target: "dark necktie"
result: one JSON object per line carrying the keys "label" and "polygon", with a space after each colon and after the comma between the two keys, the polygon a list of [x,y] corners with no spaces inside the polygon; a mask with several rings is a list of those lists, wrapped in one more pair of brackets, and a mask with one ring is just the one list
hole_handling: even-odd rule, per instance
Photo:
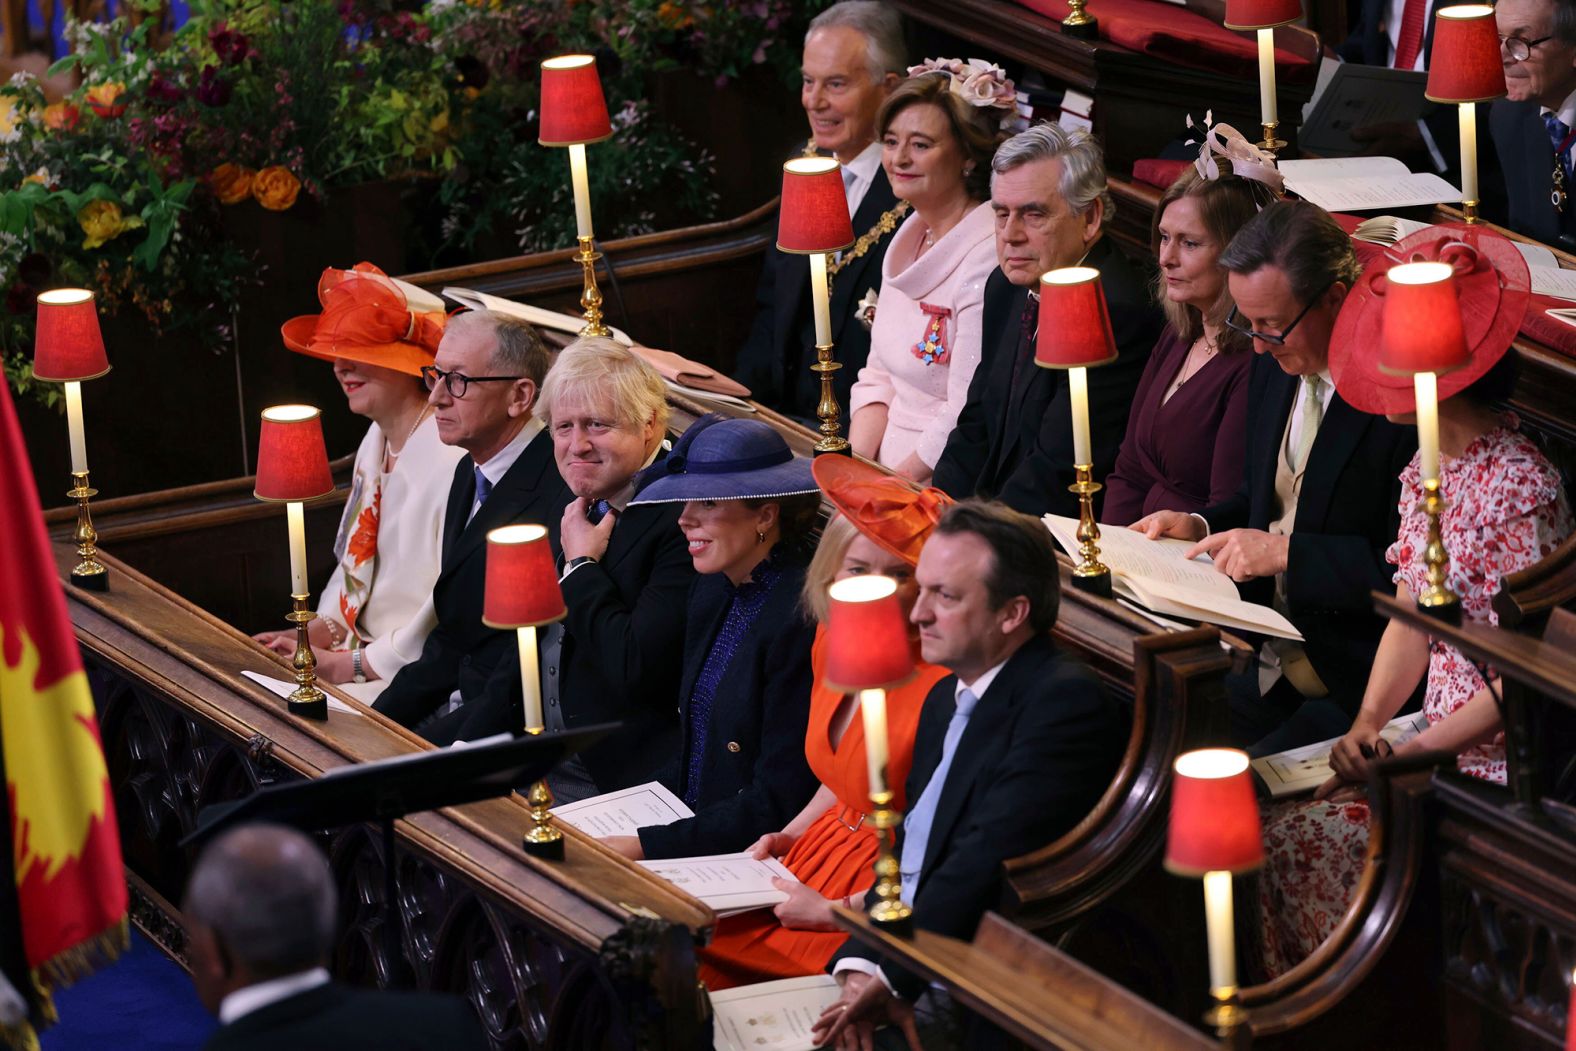
{"label": "dark necktie", "polygon": [[1015,393],[1019,388],[1020,380],[1033,359],[1035,352],[1039,305],[1038,299],[1030,295],[1026,300],[1025,306],[1020,320],[1020,336],[1014,360],[1011,381],[1011,393]]}
{"label": "dark necktie", "polygon": [[610,503],[606,500],[597,500],[588,507],[587,512],[587,518],[594,525],[599,524],[602,520],[612,509]]}
{"label": "dark necktie", "polygon": [[493,486],[492,482],[485,476],[480,467],[473,465],[473,470],[475,482],[475,497],[478,503],[478,509],[487,499]]}
{"label": "dark necktie", "polygon": [[1413,69],[1422,47],[1427,14],[1428,0],[1406,0],[1395,50],[1393,68],[1408,71]]}

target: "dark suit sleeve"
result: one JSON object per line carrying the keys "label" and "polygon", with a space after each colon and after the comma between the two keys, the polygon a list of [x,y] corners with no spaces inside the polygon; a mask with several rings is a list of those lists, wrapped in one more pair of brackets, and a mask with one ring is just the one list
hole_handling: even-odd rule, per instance
{"label": "dark suit sleeve", "polygon": [[1383,477],[1388,480],[1383,496],[1388,509],[1383,530],[1373,536],[1305,534],[1294,529],[1290,535],[1285,583],[1287,604],[1292,614],[1347,609],[1369,612],[1372,604],[1370,591],[1377,590],[1393,593],[1392,571],[1384,554],[1399,532],[1400,475],[1410,461],[1415,450],[1405,439],[1392,443]]}
{"label": "dark suit sleeve", "polygon": [[984,470],[990,446],[989,421],[993,412],[1001,412],[1005,406],[991,405],[991,392],[996,389],[1007,390],[1006,377],[997,377],[994,370],[1004,367],[1011,370],[1012,349],[1001,346],[1006,334],[1011,328],[1009,316],[1017,300],[1016,289],[999,269],[990,275],[985,287],[981,339],[982,357],[971,379],[966,401],[933,472],[932,484],[956,499],[965,499],[975,495],[975,487]]}
{"label": "dark suit sleeve", "polygon": [[605,678],[630,696],[671,710],[674,699],[668,692],[652,695],[641,689],[655,669],[672,667],[683,643],[686,601],[695,574],[684,537],[670,520],[653,527],[663,531],[651,568],[632,606],[628,603],[602,563],[587,564],[572,572],[561,584],[567,610],[565,628],[577,644],[597,654]]}
{"label": "dark suit sleeve", "polygon": [[739,351],[734,368],[734,378],[750,389],[753,399],[768,404],[778,404],[783,392],[779,390],[782,363],[774,361],[774,333],[776,322],[776,280],[780,252],[769,246],[765,255],[756,295],[757,306],[748,337]]}
{"label": "dark suit sleeve", "polygon": [[426,639],[420,657],[401,669],[373,703],[372,708],[405,727],[413,727],[444,703],[457,687],[456,653],[441,622]]}
{"label": "dark suit sleeve", "polygon": [[[806,760],[805,745],[812,677],[810,654],[814,628],[800,619],[781,633],[762,652],[762,687],[758,701],[761,711],[759,750],[749,785],[734,795],[701,810],[695,816],[666,825],[640,828],[639,835],[645,855],[650,858],[682,857],[742,851],[763,834],[781,829],[810,799],[818,783]],[[721,747],[721,742],[708,737],[708,748]],[[756,703],[756,699],[746,697],[743,703]]]}

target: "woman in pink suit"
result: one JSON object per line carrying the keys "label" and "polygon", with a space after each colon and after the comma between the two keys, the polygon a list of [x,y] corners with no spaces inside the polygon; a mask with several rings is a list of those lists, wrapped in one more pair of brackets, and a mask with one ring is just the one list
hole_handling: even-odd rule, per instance
{"label": "woman in pink suit", "polygon": [[1002,120],[1015,114],[1014,89],[999,69],[976,60],[930,60],[909,70],[910,76],[889,97],[878,116],[883,164],[896,196],[912,208],[887,250],[868,360],[851,392],[850,440],[854,450],[917,482],[927,482],[960,412],[981,353],[981,317],[985,281],[997,266],[993,213],[984,205],[989,195],[989,162],[999,141]]}

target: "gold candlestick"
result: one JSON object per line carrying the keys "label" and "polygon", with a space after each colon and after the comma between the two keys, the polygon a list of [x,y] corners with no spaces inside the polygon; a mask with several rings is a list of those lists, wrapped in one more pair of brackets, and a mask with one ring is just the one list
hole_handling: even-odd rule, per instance
{"label": "gold candlestick", "polygon": [[71,583],[88,590],[103,591],[108,590],[107,568],[97,560],[96,544],[97,534],[92,524],[89,506],[90,498],[98,492],[89,486],[89,473],[85,470],[71,472],[73,486],[66,495],[78,503],[78,519],[73,538],[76,543],[79,562],[71,571]]}
{"label": "gold candlestick", "polygon": [[1214,1029],[1227,1048],[1236,1046],[1235,1042],[1247,1022],[1248,1014],[1239,1004],[1237,987],[1210,990],[1215,1002],[1204,1016],[1205,1023]]}
{"label": "gold candlestick", "polygon": [[1075,465],[1077,481],[1068,490],[1078,495],[1080,509],[1079,526],[1076,536],[1079,542],[1080,561],[1074,570],[1073,582],[1079,589],[1105,597],[1112,595],[1112,581],[1110,569],[1100,562],[1098,543],[1100,534],[1092,509],[1092,497],[1104,487],[1092,481],[1092,464]]}
{"label": "gold candlestick", "polygon": [[1464,220],[1467,224],[1477,224],[1481,222],[1478,213],[1478,209],[1480,204],[1479,200],[1473,199],[1471,200],[1463,200],[1461,204]]}
{"label": "gold candlestick", "polygon": [[580,248],[575,258],[581,263],[583,270],[583,289],[581,303],[587,324],[580,331],[580,336],[609,336],[611,331],[603,323],[602,304],[604,300],[596,282],[596,261],[601,258],[601,253],[594,251],[592,235],[578,236]]}
{"label": "gold candlestick", "polygon": [[[551,810],[555,801],[553,795],[544,778],[532,784],[526,795],[532,826],[522,837],[522,849],[532,856],[561,861],[564,856],[563,834],[555,825]],[[527,728],[528,735],[539,736],[543,731],[543,727]]]}
{"label": "gold candlestick", "polygon": [[894,793],[888,790],[870,796],[875,807],[872,817],[878,840],[878,854],[874,869],[876,876],[876,892],[880,900],[870,908],[869,915],[871,922],[890,932],[904,936],[912,934],[912,907],[901,900],[901,873],[900,862],[894,851],[894,831],[900,820],[900,814],[890,806]]}
{"label": "gold candlestick", "polygon": [[849,442],[839,434],[840,405],[834,391],[833,374],[843,366],[832,359],[832,343],[817,345],[817,362],[810,368],[820,375],[821,396],[816,410],[821,422],[819,429],[822,436],[813,448],[816,455],[830,453],[847,455],[850,450]]}
{"label": "gold candlestick", "polygon": [[296,689],[286,698],[289,714],[325,722],[328,718],[326,696],[316,685],[316,660],[308,638],[308,625],[317,615],[307,606],[308,594],[292,594],[293,608],[286,619],[297,626],[296,648],[292,660]]}
{"label": "gold candlestick", "polygon": [[1064,34],[1081,39],[1098,39],[1098,24],[1096,19],[1085,12],[1086,0],[1069,0],[1070,14],[1060,23]]}
{"label": "gold candlestick", "polygon": [[1262,139],[1257,145],[1273,154],[1286,147],[1287,142],[1278,138],[1278,121],[1261,123]]}
{"label": "gold candlestick", "polygon": [[1461,615],[1460,599],[1449,589],[1447,581],[1448,554],[1442,540],[1441,517],[1446,504],[1440,492],[1440,483],[1438,477],[1424,480],[1424,495],[1420,505],[1428,520],[1427,542],[1424,553],[1428,584],[1417,599],[1417,606],[1421,611],[1450,623],[1459,623]]}

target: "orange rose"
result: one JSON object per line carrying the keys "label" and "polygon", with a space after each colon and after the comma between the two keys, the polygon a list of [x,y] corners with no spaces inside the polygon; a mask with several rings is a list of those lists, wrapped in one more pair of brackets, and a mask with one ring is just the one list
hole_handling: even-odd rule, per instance
{"label": "orange rose", "polygon": [[295,202],[301,187],[300,181],[286,167],[275,165],[259,170],[253,178],[251,189],[254,196],[263,207],[271,210],[280,211],[289,209]]}
{"label": "orange rose", "polygon": [[209,175],[209,184],[221,204],[231,205],[240,203],[251,196],[254,173],[251,169],[231,163],[218,165]]}
{"label": "orange rose", "polygon": [[108,119],[118,117],[126,110],[126,103],[121,100],[125,93],[125,85],[119,82],[106,82],[88,89],[85,94],[85,98],[90,108],[101,118]]}
{"label": "orange rose", "polygon": [[49,129],[58,131],[69,130],[77,126],[80,119],[80,109],[68,102],[62,101],[46,106],[43,111],[42,117],[44,125]]}

